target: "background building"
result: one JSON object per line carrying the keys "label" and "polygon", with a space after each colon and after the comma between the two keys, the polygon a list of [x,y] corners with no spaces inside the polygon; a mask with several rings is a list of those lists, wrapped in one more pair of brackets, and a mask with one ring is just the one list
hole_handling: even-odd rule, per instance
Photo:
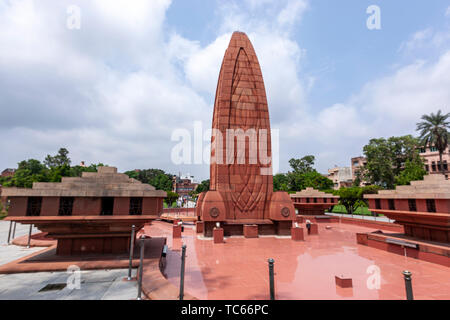
{"label": "background building", "polygon": [[[355,157],[351,158],[351,167],[352,181],[355,181],[357,174],[361,169],[362,167],[366,165],[367,161],[366,157],[360,156],[359,157]],[[369,184],[368,183],[362,179],[360,185],[360,186],[364,186]]]}
{"label": "background building", "polygon": [[450,161],[450,155],[449,148],[446,149],[442,157],[442,165],[440,162],[439,155],[439,151],[434,147],[429,147],[425,148],[420,148],[420,157],[424,160],[425,166],[425,170],[430,174],[440,174],[442,171],[442,168],[448,180],[449,171],[448,164]]}
{"label": "background building", "polygon": [[352,176],[352,172],[350,167],[339,167],[335,166],[337,167],[328,170],[328,178],[333,181],[334,185],[334,189],[339,189],[342,187],[351,187],[353,182]]}
{"label": "background building", "polygon": [[173,176],[173,186],[172,191],[176,193],[182,197],[188,197],[190,192],[194,191],[197,187],[198,183],[195,182],[194,177],[189,174],[185,175],[181,175],[177,176]]}
{"label": "background building", "polygon": [[1,174],[1,177],[9,177],[14,175],[16,170],[11,168],[6,168],[8,169],[3,170]]}

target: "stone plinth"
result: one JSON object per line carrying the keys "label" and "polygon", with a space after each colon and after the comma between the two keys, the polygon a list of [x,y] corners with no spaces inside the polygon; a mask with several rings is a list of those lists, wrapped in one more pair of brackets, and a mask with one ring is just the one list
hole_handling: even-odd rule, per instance
{"label": "stone plinth", "polygon": [[202,221],[197,221],[196,224],[196,233],[203,233],[204,231],[204,222]]}
{"label": "stone plinth", "polygon": [[318,233],[318,224],[314,223],[311,223],[310,228],[310,233],[308,234],[313,235],[318,235],[319,231]]}
{"label": "stone plinth", "polygon": [[244,225],[243,230],[245,239],[246,238],[258,238],[258,225]]}
{"label": "stone plinth", "polygon": [[221,222],[225,230],[225,234],[243,234],[244,224],[257,224],[261,232],[275,234],[282,232],[290,233],[290,227],[285,228],[284,221],[289,225],[295,218],[295,211],[289,196],[286,192],[273,192],[272,159],[270,121],[264,82],[258,60],[253,47],[246,34],[238,31],[233,34],[223,60],[218,81],[212,124],[213,134],[211,141],[210,190],[198,197],[196,213],[205,223],[204,235],[210,235],[215,222]]}
{"label": "stone plinth", "polygon": [[174,239],[179,238],[183,237],[182,236],[182,226],[177,224],[178,225],[173,225],[173,237]]}
{"label": "stone plinth", "polygon": [[335,281],[336,285],[342,288],[351,288],[353,287],[352,280],[351,278],[345,277],[341,275],[339,276],[335,276]]}
{"label": "stone plinth", "polygon": [[297,241],[304,241],[304,232],[303,228],[299,227],[292,227],[291,230],[291,236],[292,240]]}
{"label": "stone plinth", "polygon": [[325,210],[327,210],[333,206],[338,204],[339,197],[334,195],[319,191],[312,188],[308,188],[302,191],[290,195],[292,201],[295,208],[298,209],[298,215],[315,216],[325,215]]}
{"label": "stone plinth", "polygon": [[213,229],[213,235],[214,243],[219,244],[224,242],[224,229],[222,228],[217,228],[217,227]]}

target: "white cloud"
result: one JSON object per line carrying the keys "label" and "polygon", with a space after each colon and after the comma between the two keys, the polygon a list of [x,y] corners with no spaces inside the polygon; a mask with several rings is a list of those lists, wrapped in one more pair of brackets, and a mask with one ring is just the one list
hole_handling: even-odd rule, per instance
{"label": "white cloud", "polygon": [[445,15],[446,17],[450,17],[450,6],[449,6],[446,11]]}
{"label": "white cloud", "polygon": [[[147,1],[139,0],[130,5],[125,1],[79,0],[77,4],[81,10],[81,30],[66,29],[67,8],[73,2],[62,0],[56,4],[52,1],[16,0],[0,4],[0,89],[1,133],[0,148],[9,152],[2,156],[1,166],[12,166],[20,160],[31,157],[41,159],[48,153],[54,153],[61,145],[68,148],[74,161],[103,162],[118,166],[120,170],[151,167],[158,167],[175,172],[186,170],[170,163],[171,131],[177,128],[191,128],[194,121],[201,120],[205,129],[211,126],[212,104],[221,62],[232,32],[240,27],[249,34],[259,56],[266,82],[272,119],[281,121],[305,103],[305,87],[311,83],[298,77],[301,59],[305,53],[291,38],[292,34],[284,32],[286,25],[296,23],[302,18],[304,1],[263,1],[247,1],[242,8],[240,2],[226,2],[226,8],[240,10],[236,20],[229,20],[233,13],[222,11],[219,15],[222,27],[215,40],[202,47],[198,41],[184,38],[174,32],[166,32],[165,16],[171,2],[167,0]],[[186,169],[206,177],[208,166]]]}

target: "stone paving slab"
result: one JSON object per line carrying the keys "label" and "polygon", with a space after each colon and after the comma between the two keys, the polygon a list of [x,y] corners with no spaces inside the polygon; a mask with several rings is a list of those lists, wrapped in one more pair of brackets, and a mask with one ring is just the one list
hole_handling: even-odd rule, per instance
{"label": "stone paving slab", "polygon": [[123,278],[127,277],[128,269],[115,270],[81,271],[80,276],[80,289],[71,289],[67,286],[61,290],[57,290],[38,292],[48,284],[55,284],[66,283],[71,275],[66,272],[47,272],[5,275],[0,275],[0,300],[103,300],[128,300],[135,299],[137,295],[137,281],[124,281]]}

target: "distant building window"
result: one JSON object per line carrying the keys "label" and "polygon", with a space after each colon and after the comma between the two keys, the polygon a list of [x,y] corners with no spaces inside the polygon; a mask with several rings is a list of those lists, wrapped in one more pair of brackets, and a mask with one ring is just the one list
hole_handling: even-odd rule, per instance
{"label": "distant building window", "polygon": [[425,165],[425,169],[428,173],[429,171],[429,165]]}
{"label": "distant building window", "polygon": [[375,199],[375,205],[376,209],[381,209],[381,200],[379,199]]}
{"label": "distant building window", "polygon": [[326,202],[327,204],[328,199],[326,198],[323,199],[325,204]]}
{"label": "distant building window", "polygon": [[443,167],[444,171],[447,171],[448,169],[448,165],[446,160],[444,160],[443,163]]}
{"label": "distant building window", "polygon": [[310,203],[310,198],[306,198],[306,203]]}
{"label": "distant building window", "polygon": [[409,211],[415,211],[413,212],[417,211],[416,200],[414,199],[408,199]]}
{"label": "distant building window", "polygon": [[436,152],[439,150],[435,147],[430,147],[430,151],[432,152]]}
{"label": "distant building window", "polygon": [[394,199],[388,199],[389,210],[396,210],[395,207],[395,203]]}
{"label": "distant building window", "polygon": [[27,208],[27,216],[40,216],[41,207],[42,203],[42,197],[28,197]]}
{"label": "distant building window", "polygon": [[132,215],[142,215],[142,206],[143,198],[141,197],[134,197],[130,198],[129,214]]}
{"label": "distant building window", "polygon": [[317,203],[317,198],[315,198],[313,199],[314,203]]}
{"label": "distant building window", "polygon": [[420,153],[426,153],[426,149],[424,148],[420,148]]}
{"label": "distant building window", "polygon": [[436,163],[434,162],[432,162],[432,171],[436,171]]}
{"label": "distant building window", "polygon": [[353,164],[353,166],[359,166],[359,162],[358,161],[354,161]]}
{"label": "distant building window", "polygon": [[426,200],[427,210],[429,212],[436,212],[435,200],[433,199],[428,199]]}
{"label": "distant building window", "polygon": [[61,197],[60,199],[59,206],[59,210],[58,215],[61,216],[71,216],[72,214],[74,199],[73,197]]}
{"label": "distant building window", "polygon": [[104,197],[103,199],[102,197],[101,210],[101,215],[113,215],[114,202],[114,198],[112,197]]}

